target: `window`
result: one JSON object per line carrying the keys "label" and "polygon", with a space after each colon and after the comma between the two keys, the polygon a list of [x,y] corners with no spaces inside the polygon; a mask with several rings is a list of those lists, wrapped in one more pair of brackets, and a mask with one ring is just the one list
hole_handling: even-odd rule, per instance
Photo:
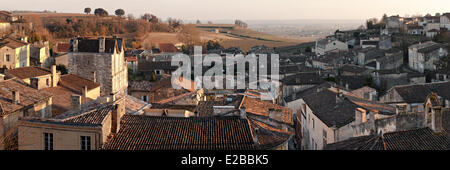
{"label": "window", "polygon": [[44,133],[44,150],[53,150],[53,134],[51,133]]}
{"label": "window", "polygon": [[6,54],[5,56],[5,60],[8,62],[10,62],[10,54]]}
{"label": "window", "polygon": [[313,128],[314,130],[315,126],[314,118],[312,118],[312,123]]}
{"label": "window", "polygon": [[147,96],[143,96],[141,97],[143,101],[148,102],[148,97]]}
{"label": "window", "polygon": [[91,150],[91,140],[90,136],[81,136],[80,140],[81,144],[80,143],[81,149],[82,150]]}
{"label": "window", "polygon": [[49,86],[50,86],[49,79],[46,79],[46,85]]}
{"label": "window", "polygon": [[323,146],[324,148],[327,144],[327,134],[326,130],[323,130]]}

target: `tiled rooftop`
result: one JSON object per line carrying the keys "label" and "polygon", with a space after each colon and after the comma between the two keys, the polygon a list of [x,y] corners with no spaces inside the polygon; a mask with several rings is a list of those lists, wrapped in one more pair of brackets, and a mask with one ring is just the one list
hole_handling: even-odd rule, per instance
{"label": "tiled rooftop", "polygon": [[[0,117],[5,115],[19,110],[34,104],[38,102],[43,101],[53,96],[51,94],[44,91],[39,91],[26,85],[25,83],[20,80],[14,78],[4,81],[0,81]],[[19,91],[20,97],[20,103],[16,104],[13,100],[12,91]]]}
{"label": "tiled rooftop", "polygon": [[255,149],[255,147],[248,123],[245,119],[241,119],[237,117],[219,117],[197,118],[179,118],[124,115],[121,121],[121,127],[118,133],[114,135],[111,139],[103,145],[103,149],[110,150],[250,150]]}
{"label": "tiled rooftop", "polygon": [[18,78],[23,79],[29,78],[42,76],[51,74],[51,70],[45,68],[33,66],[29,67],[21,67],[13,69],[6,70],[5,73],[13,75]]}

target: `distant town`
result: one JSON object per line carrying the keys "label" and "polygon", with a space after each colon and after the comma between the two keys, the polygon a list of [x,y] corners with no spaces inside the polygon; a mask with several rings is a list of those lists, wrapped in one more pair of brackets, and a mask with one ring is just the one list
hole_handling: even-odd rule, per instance
{"label": "distant town", "polygon": [[[274,25],[253,30],[246,21],[237,19],[232,23],[217,23],[199,20],[194,23],[184,23],[181,19],[170,18],[164,20],[150,13],[134,16],[119,8],[111,15],[105,9],[85,7],[77,13],[14,11],[0,11],[0,150],[450,150],[450,144],[450,13],[439,13],[404,17],[399,15],[368,19],[365,23],[342,27],[314,29],[296,30],[292,27]],[[271,78],[272,71],[259,73],[269,78],[266,82],[259,79],[252,81],[248,68],[243,74],[247,81],[244,89],[194,88],[201,87],[193,73],[177,82],[180,89],[174,88],[173,74],[181,67],[172,63],[172,56],[183,54],[193,58],[198,56],[195,50],[197,46],[203,48],[199,57],[203,59],[214,54],[224,60],[229,55],[278,55],[277,78]],[[192,71],[196,67],[204,73],[213,66],[192,63]],[[215,77],[213,81],[236,82],[236,77]],[[232,71],[241,63],[235,62],[224,67],[224,72]],[[281,27],[284,35],[280,36],[262,32],[270,32]],[[249,88],[250,84],[267,84],[269,88]],[[258,65],[258,69],[274,67],[271,62],[266,65]],[[268,93],[275,88],[277,93]]]}

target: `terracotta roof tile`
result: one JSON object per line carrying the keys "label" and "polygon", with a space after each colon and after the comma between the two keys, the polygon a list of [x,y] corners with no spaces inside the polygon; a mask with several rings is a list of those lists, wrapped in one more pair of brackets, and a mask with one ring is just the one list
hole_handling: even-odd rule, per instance
{"label": "terracotta roof tile", "polygon": [[21,79],[24,79],[29,78],[42,76],[51,74],[51,72],[49,69],[45,68],[32,66],[33,67],[23,67],[12,69],[6,70],[5,73],[14,75],[15,76]]}
{"label": "terracotta roof tile", "polygon": [[131,115],[123,115],[119,132],[113,136],[110,140],[103,145],[103,149],[110,150],[251,150],[255,148],[247,120],[236,117],[219,117],[197,118],[184,118],[162,117],[158,117]]}

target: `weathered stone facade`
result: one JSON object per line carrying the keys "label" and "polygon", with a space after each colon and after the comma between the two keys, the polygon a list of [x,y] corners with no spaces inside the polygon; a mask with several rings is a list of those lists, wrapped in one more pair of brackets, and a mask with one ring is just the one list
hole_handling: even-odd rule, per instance
{"label": "weathered stone facade", "polygon": [[[113,37],[115,38],[84,39],[76,38],[72,40],[71,49],[68,55],[68,67],[69,73],[74,74],[98,83],[101,85],[100,90],[102,96],[119,93],[123,95],[128,85],[128,79],[127,66],[125,62],[124,56],[123,43],[122,39]],[[89,49],[85,49],[89,47],[80,48],[84,46],[91,45],[92,43],[100,48]]]}

